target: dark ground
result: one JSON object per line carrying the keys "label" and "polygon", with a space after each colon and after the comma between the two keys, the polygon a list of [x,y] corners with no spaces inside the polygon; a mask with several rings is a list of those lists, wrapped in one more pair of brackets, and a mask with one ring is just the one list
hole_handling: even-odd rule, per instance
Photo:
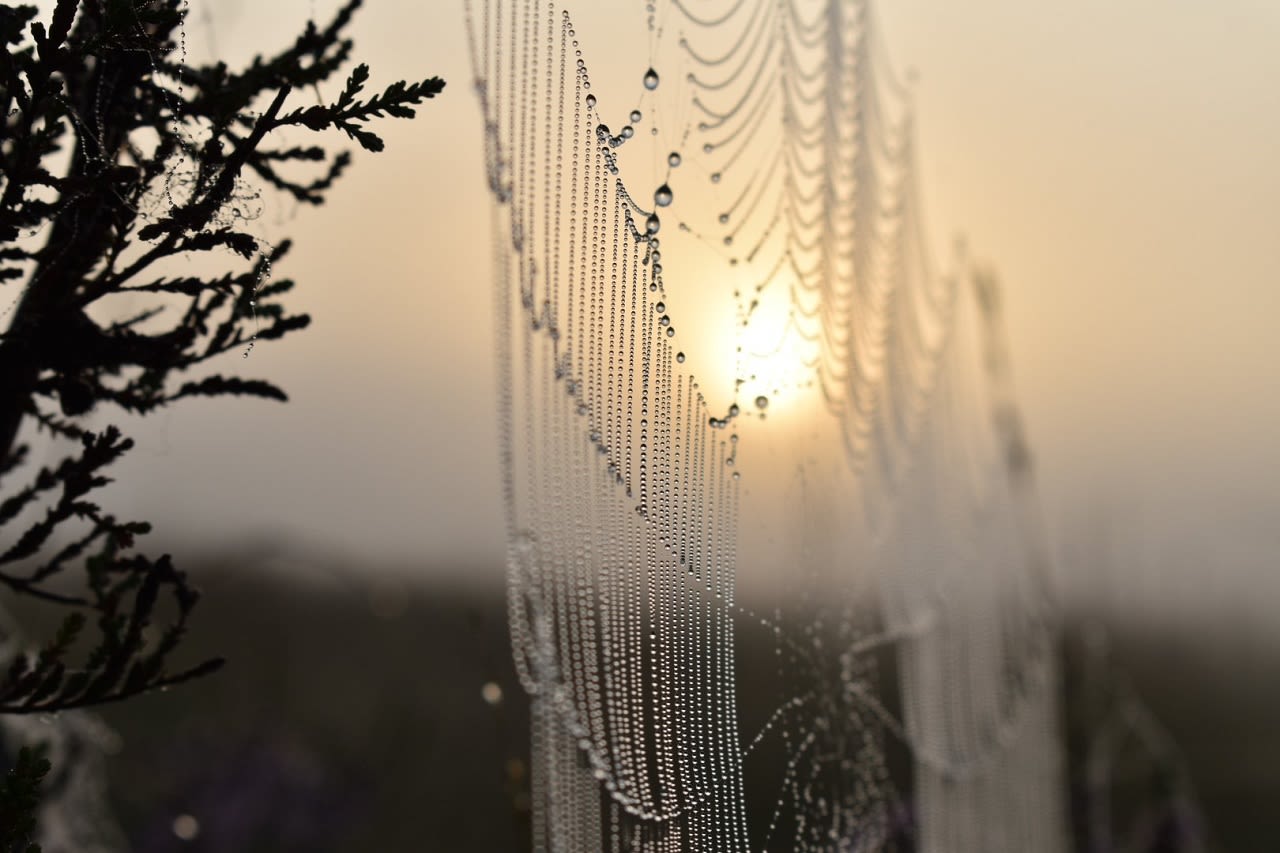
{"label": "dark ground", "polygon": [[[190,661],[211,653],[229,658],[225,671],[203,681],[102,711],[121,736],[121,747],[109,763],[117,814],[138,853],[177,851],[502,851],[527,849],[526,704],[512,672],[501,593],[413,589],[401,582],[357,580],[354,572],[300,584],[242,564],[237,572],[214,564],[192,571],[206,590],[187,649]],[[1275,666],[1222,649],[1205,649],[1194,636],[1111,633],[1111,657],[1131,678],[1134,688],[1179,743],[1218,850],[1280,851],[1280,720],[1280,687]],[[176,837],[174,820],[183,814],[197,819],[200,833],[190,842]],[[481,695],[487,681],[500,685],[504,700],[492,706]],[[1137,789],[1162,775],[1139,769]],[[1079,645],[1067,644],[1078,663]]]}

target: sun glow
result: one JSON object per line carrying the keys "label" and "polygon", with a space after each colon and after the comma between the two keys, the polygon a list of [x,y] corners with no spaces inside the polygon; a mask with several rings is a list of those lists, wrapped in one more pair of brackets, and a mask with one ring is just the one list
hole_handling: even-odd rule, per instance
{"label": "sun glow", "polygon": [[776,294],[777,298],[761,299],[759,295],[749,303],[737,331],[735,374],[739,395],[761,411],[767,408],[776,411],[781,407],[793,405],[807,389],[815,387],[817,350],[816,342],[806,339],[796,321],[793,311],[785,294]]}

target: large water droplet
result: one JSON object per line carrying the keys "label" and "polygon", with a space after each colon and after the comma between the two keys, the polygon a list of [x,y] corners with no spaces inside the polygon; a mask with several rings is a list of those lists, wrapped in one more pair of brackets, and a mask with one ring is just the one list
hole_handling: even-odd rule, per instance
{"label": "large water droplet", "polygon": [[721,172],[715,172],[710,175],[711,182],[715,183],[719,183],[721,179]]}
{"label": "large water droplet", "polygon": [[641,121],[642,117],[641,111],[637,110],[633,110],[630,114],[629,118],[632,123],[637,123]]}
{"label": "large water droplet", "polygon": [[682,352],[678,352],[676,356],[676,361],[679,363],[683,363],[686,358],[685,354]]}
{"label": "large water droplet", "polygon": [[763,395],[755,397],[755,404],[758,409],[763,410],[767,408],[769,404],[768,398]]}
{"label": "large water droplet", "polygon": [[585,99],[586,106],[590,109],[594,109],[597,103],[597,98],[592,94],[588,94]]}
{"label": "large water droplet", "polygon": [[680,166],[681,162],[681,156],[678,152],[672,151],[668,157],[668,165],[674,168]]}
{"label": "large water droplet", "polygon": [[655,191],[654,198],[656,205],[663,207],[670,205],[673,199],[673,193],[668,184],[664,183]]}
{"label": "large water droplet", "polygon": [[649,68],[645,73],[643,79],[643,83],[646,89],[650,90],[654,90],[657,88],[659,81],[659,77],[657,73],[653,68]]}
{"label": "large water droplet", "polygon": [[674,327],[668,326],[665,334],[669,337],[674,337],[675,333]]}
{"label": "large water droplet", "polygon": [[652,235],[657,234],[661,226],[660,220],[656,213],[648,216],[645,225],[647,234]]}
{"label": "large water droplet", "polygon": [[660,314],[665,313],[666,307],[664,302],[660,301],[654,304],[654,308],[655,312]]}
{"label": "large water droplet", "polygon": [[634,128],[630,125],[625,125],[620,132],[621,137],[625,139],[630,139],[634,133]]}

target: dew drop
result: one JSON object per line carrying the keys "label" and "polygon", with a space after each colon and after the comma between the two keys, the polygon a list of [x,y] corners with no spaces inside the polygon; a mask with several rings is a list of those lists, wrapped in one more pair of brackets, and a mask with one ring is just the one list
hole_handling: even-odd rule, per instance
{"label": "dew drop", "polygon": [[677,353],[676,358],[677,363],[684,363],[686,358],[685,354],[682,351]]}
{"label": "dew drop", "polygon": [[655,90],[659,83],[659,77],[657,73],[653,68],[649,68],[645,73],[643,79],[643,83],[646,89],[651,90]]}
{"label": "dew drop", "polygon": [[624,139],[630,139],[634,134],[634,130],[631,125],[627,125],[622,128],[620,132],[620,136]]}
{"label": "dew drop", "polygon": [[718,218],[719,224],[727,224],[730,218],[728,213],[721,213]]}
{"label": "dew drop", "polygon": [[666,335],[670,338],[670,337],[674,337],[675,333],[674,327],[668,326],[666,331]]}
{"label": "dew drop", "polygon": [[665,313],[666,307],[664,302],[660,301],[654,304],[654,308],[655,312],[660,314]]}
{"label": "dew drop", "polygon": [[200,835],[200,825],[197,819],[193,816],[189,814],[181,814],[174,819],[171,825],[171,830],[176,837],[183,841],[193,841]]}
{"label": "dew drop", "polygon": [[503,696],[503,692],[501,686],[494,682],[489,682],[484,684],[481,690],[482,697],[486,703],[492,706],[497,706],[502,702]]}
{"label": "dew drop", "polygon": [[758,409],[763,410],[767,408],[769,404],[768,398],[763,395],[755,397],[755,404]]}
{"label": "dew drop", "polygon": [[719,183],[721,179],[721,172],[715,172],[710,175],[710,179],[712,183]]}
{"label": "dew drop", "polygon": [[590,109],[594,109],[597,103],[596,95],[595,97],[594,94],[588,94],[585,99],[586,106]]}
{"label": "dew drop", "polygon": [[739,414],[740,410],[738,404],[732,404],[729,409],[729,414],[731,417],[735,417]]}
{"label": "dew drop", "polygon": [[659,325],[664,326],[670,326],[670,319],[669,315],[663,314],[659,319]]}
{"label": "dew drop", "polygon": [[668,184],[664,183],[655,192],[654,196],[655,204],[661,207],[669,206],[673,200],[673,193]]}
{"label": "dew drop", "polygon": [[681,155],[677,152],[673,151],[668,156],[668,163],[670,167],[678,167],[681,163]]}
{"label": "dew drop", "polygon": [[656,213],[648,216],[645,225],[647,235],[653,235],[657,234],[661,226],[660,220]]}
{"label": "dew drop", "polygon": [[714,150],[714,146],[710,143],[705,143],[702,148],[703,153],[710,154]]}
{"label": "dew drop", "polygon": [[638,110],[633,110],[630,114],[629,118],[632,123],[637,123],[641,121],[642,117],[642,113]]}

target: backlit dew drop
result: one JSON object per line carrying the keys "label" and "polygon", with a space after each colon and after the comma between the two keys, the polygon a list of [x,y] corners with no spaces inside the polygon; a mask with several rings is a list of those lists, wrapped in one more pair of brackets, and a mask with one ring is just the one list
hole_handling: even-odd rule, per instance
{"label": "backlit dew drop", "polygon": [[660,301],[654,304],[654,312],[660,314],[665,313],[666,307],[664,302]]}
{"label": "backlit dew drop", "polygon": [[661,207],[667,206],[671,204],[673,199],[673,193],[669,185],[664,183],[656,190],[654,196],[655,204]]}
{"label": "backlit dew drop", "polygon": [[730,218],[728,213],[721,213],[718,218],[719,224],[727,224]]}
{"label": "backlit dew drop", "polygon": [[755,397],[755,404],[758,409],[763,410],[767,408],[769,404],[768,398],[763,395]]}
{"label": "backlit dew drop", "polygon": [[686,358],[685,354],[682,351],[677,353],[676,358],[677,363],[684,363]]}
{"label": "backlit dew drop", "polygon": [[594,109],[597,103],[596,97],[592,94],[588,94],[585,99],[586,106],[590,109]]}
{"label": "backlit dew drop", "polygon": [[637,123],[641,121],[642,117],[641,111],[637,110],[633,110],[630,114],[629,118],[632,123]]}
{"label": "backlit dew drop", "polygon": [[501,686],[494,682],[486,682],[481,689],[481,695],[485,702],[491,706],[497,706],[502,702],[503,696],[503,692]]}
{"label": "backlit dew drop", "polygon": [[657,73],[653,68],[649,68],[645,73],[643,80],[643,84],[647,90],[655,90],[659,83],[659,77]]}
{"label": "backlit dew drop", "polygon": [[677,152],[673,151],[668,156],[668,163],[670,167],[678,167],[681,163],[681,155]]}
{"label": "backlit dew drop", "polygon": [[620,134],[622,138],[627,139],[631,138],[634,134],[634,128],[630,125],[626,125],[621,129]]}
{"label": "backlit dew drop", "polygon": [[710,179],[712,183],[719,183],[721,179],[721,172],[715,172],[710,175]]}
{"label": "backlit dew drop", "polygon": [[739,414],[740,410],[737,404],[732,404],[729,409],[729,414],[731,417],[735,417]]}
{"label": "backlit dew drop", "polygon": [[675,333],[674,327],[668,326],[665,334],[669,337],[674,337]]}
{"label": "backlit dew drop", "polygon": [[656,213],[648,216],[645,225],[647,235],[653,235],[657,234],[661,226],[660,220]]}
{"label": "backlit dew drop", "polygon": [[171,829],[174,835],[179,839],[183,841],[193,841],[200,835],[200,826],[198,820],[193,816],[189,814],[181,814],[174,819],[171,825]]}

